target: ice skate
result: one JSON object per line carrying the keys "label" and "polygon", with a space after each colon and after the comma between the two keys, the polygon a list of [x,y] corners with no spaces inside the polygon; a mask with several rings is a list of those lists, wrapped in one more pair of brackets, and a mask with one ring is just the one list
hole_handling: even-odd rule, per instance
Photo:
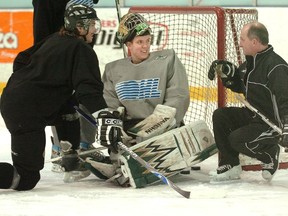
{"label": "ice skate", "polygon": [[80,161],[79,166],[76,170],[75,170],[67,172],[64,173],[63,181],[66,183],[68,183],[75,182],[87,177],[91,174],[90,170],[88,170],[85,166],[83,162],[81,163]]}
{"label": "ice skate", "polygon": [[279,159],[280,147],[278,146],[277,145],[278,149],[275,155],[275,158],[271,158],[272,162],[270,163],[260,165],[262,166],[262,176],[265,180],[270,181],[271,181],[275,174],[278,169],[279,163]]}
{"label": "ice skate", "polygon": [[[101,150],[97,150],[92,144],[84,143],[85,142],[80,142],[80,147],[78,151],[78,154],[81,155],[81,159],[86,160],[84,159],[89,158],[95,161],[102,162],[109,160],[109,157],[105,155],[104,154]],[[92,152],[88,154],[84,154],[82,155],[80,154],[86,151],[90,151]]]}
{"label": "ice skate", "polygon": [[[58,173],[63,173],[63,170],[61,166],[61,159],[53,162],[52,163],[51,171]],[[61,149],[60,147],[53,144],[52,147],[51,155],[51,159],[56,158],[61,156]]]}
{"label": "ice skate", "polygon": [[225,164],[227,165],[223,165],[217,168],[217,172],[214,176],[213,174],[211,181],[214,182],[220,182],[225,181],[238,180],[240,179],[240,175],[242,171],[241,165],[240,164],[235,166],[229,165],[231,164]]}
{"label": "ice skate", "polygon": [[[75,162],[71,160],[71,164],[66,164],[71,166],[68,170],[70,171],[65,171],[63,180],[65,183],[69,183],[73,182],[78,181],[89,176],[91,173],[85,166],[85,164],[81,158],[77,157],[77,153],[76,151],[72,149],[72,146],[70,142],[66,141],[61,141],[60,144],[62,151],[62,153],[63,157],[71,156],[76,155],[77,159],[76,162]],[[64,161],[64,157],[62,160],[63,163],[61,165],[62,170],[66,170],[65,169],[63,165]]]}

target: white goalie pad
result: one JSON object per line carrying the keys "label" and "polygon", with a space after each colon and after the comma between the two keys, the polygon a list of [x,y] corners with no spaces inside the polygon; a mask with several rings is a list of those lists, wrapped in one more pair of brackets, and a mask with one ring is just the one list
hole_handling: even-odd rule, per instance
{"label": "white goalie pad", "polygon": [[[184,169],[199,163],[217,152],[217,150],[213,135],[204,121],[200,120],[185,126],[171,130],[161,135],[152,137],[129,148],[156,169],[167,177],[175,175],[182,171]],[[100,162],[95,162],[87,160],[85,161],[89,163],[97,170],[105,176],[114,180],[121,185],[127,185],[127,181],[132,186],[136,188],[145,187],[145,186],[159,181],[159,179],[149,172],[146,168],[142,166],[127,153],[119,152],[118,154],[110,156],[112,164],[103,164]],[[119,178],[115,176],[121,176]]]}
{"label": "white goalie pad", "polygon": [[[161,135],[151,138],[131,147],[130,149],[156,169],[167,177],[175,175],[185,168],[190,167],[202,161],[217,152],[214,138],[211,132],[205,122],[200,120],[185,126],[171,130]],[[119,163],[121,166],[122,173],[129,179],[130,185],[136,188],[143,187],[148,184],[159,181],[159,179],[151,177],[152,174],[140,165],[132,158],[127,154],[123,153],[119,158]]]}
{"label": "white goalie pad", "polygon": [[155,108],[154,112],[149,116],[131,128],[126,131],[130,134],[132,134],[142,138],[146,138],[146,139],[163,133],[175,126],[176,122],[175,118],[176,110],[175,108],[164,105],[158,104]]}

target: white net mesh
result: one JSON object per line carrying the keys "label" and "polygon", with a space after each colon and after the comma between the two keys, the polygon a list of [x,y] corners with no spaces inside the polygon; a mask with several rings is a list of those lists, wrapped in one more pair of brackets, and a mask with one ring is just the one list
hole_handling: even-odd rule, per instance
{"label": "white net mesh", "polygon": [[[205,120],[212,130],[212,114],[220,102],[220,106],[224,106],[226,101],[230,104],[235,102],[230,95],[226,99],[225,93],[222,97],[224,90],[220,85],[220,90],[217,86],[217,81],[210,81],[207,76],[209,68],[212,62],[217,59],[225,59],[237,65],[245,58],[239,50],[238,40],[241,28],[244,24],[257,19],[257,10],[229,9],[225,9],[213,7],[148,7],[132,7],[130,11],[140,13],[149,23],[153,33],[153,38],[151,47],[152,51],[162,49],[173,48],[182,62],[185,66],[187,72],[190,88],[190,96],[191,102],[187,113],[184,119],[186,123],[200,119]],[[222,102],[217,99],[221,97]]]}

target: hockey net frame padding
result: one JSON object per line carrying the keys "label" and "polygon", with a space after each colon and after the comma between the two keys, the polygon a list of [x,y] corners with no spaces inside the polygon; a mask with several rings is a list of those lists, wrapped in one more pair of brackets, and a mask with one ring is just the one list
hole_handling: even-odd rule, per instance
{"label": "hockey net frame padding", "polygon": [[[185,123],[187,123],[198,120],[204,120],[208,125],[211,130],[213,129],[212,118],[213,111],[218,107],[231,106],[242,106],[237,100],[236,101],[233,93],[223,87],[221,80],[217,79],[210,81],[207,76],[208,70],[213,60],[220,59],[225,59],[237,65],[241,64],[245,58],[239,46],[240,31],[244,24],[258,19],[258,12],[254,9],[239,9],[215,7],[174,7],[166,6],[148,7],[131,7],[128,12],[136,12],[144,16],[149,23],[153,33],[151,51],[173,48],[184,65],[186,69],[190,88],[190,105],[184,119]],[[245,156],[241,155],[240,159],[244,170],[260,170],[260,162],[255,161]],[[280,168],[288,168],[288,158],[286,158],[280,162]],[[287,152],[280,155],[287,157]]]}

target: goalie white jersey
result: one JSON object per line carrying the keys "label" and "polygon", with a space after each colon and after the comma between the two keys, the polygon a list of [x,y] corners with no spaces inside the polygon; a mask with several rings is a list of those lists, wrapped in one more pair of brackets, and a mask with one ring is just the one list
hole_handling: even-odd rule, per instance
{"label": "goalie white jersey", "polygon": [[133,64],[130,58],[121,59],[107,64],[103,75],[104,91],[104,97],[108,107],[115,110],[119,107],[124,106],[126,110],[127,119],[144,119],[153,113],[156,105],[160,104],[176,108],[177,112],[175,117],[177,125],[179,126],[188,108],[190,100],[188,81],[185,68],[175,53],[176,52],[172,49],[167,50],[152,52],[148,59],[138,64]]}

